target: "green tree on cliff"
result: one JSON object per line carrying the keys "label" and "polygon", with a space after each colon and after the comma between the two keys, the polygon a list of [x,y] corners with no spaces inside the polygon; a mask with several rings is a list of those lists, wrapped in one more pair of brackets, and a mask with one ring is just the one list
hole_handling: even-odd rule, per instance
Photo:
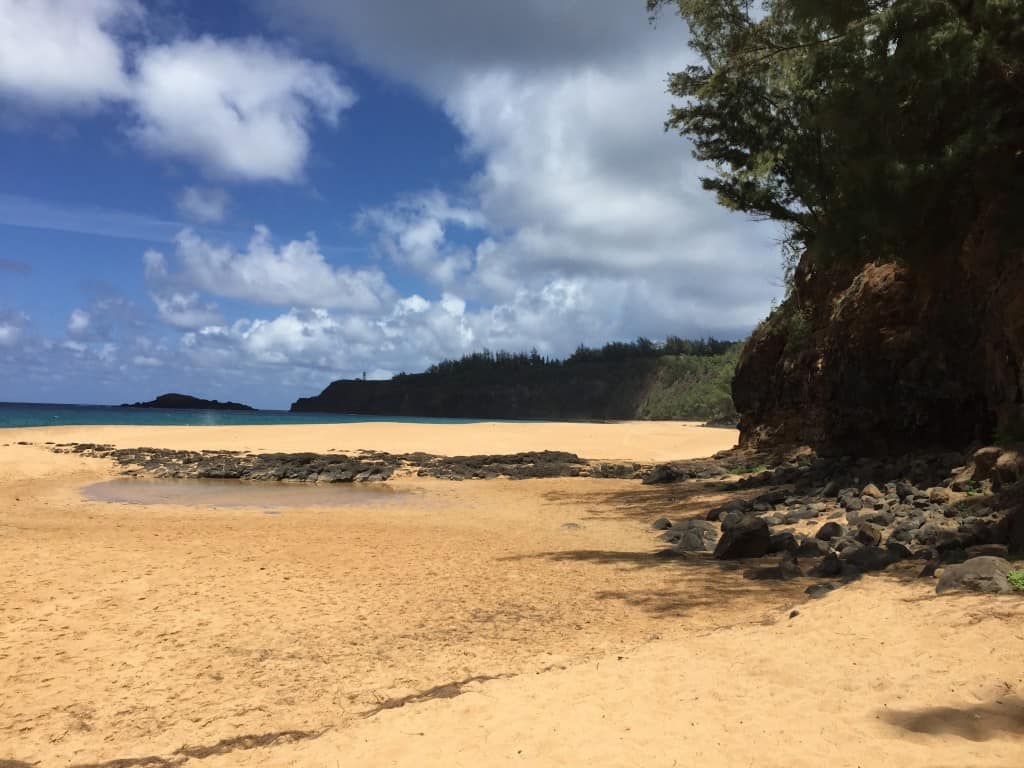
{"label": "green tree on cliff", "polygon": [[666,125],[693,139],[696,157],[711,164],[715,173],[702,181],[727,207],[785,223],[793,246],[820,257],[873,258],[898,255],[909,260],[928,258],[933,250],[961,238],[981,206],[994,202],[1018,220],[1024,183],[1024,0],[711,0],[647,0],[650,13],[673,5],[690,28],[691,46],[701,61],[670,77],[670,91],[681,100],[671,111]]}

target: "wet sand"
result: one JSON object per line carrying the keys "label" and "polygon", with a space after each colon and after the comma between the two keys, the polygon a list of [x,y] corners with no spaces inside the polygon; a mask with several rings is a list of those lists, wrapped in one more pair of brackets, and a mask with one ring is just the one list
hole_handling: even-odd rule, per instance
{"label": "wet sand", "polygon": [[[0,446],[0,687],[0,765],[214,766],[463,765],[799,765],[1012,766],[1024,751],[1024,601],[1015,598],[933,597],[932,586],[901,573],[870,578],[809,604],[802,599],[806,581],[782,584],[744,581],[735,571],[715,564],[658,557],[651,520],[698,513],[722,498],[715,483],[643,488],[637,481],[582,479],[453,482],[403,478],[390,484],[410,500],[331,507],[249,505],[114,504],[82,499],[79,488],[114,476],[108,463],[33,446]],[[216,428],[126,428],[29,430],[0,434],[0,442],[85,440],[135,446],[316,451],[353,444],[342,433],[275,436],[279,427],[259,427],[240,435]],[[624,439],[609,425],[568,425],[568,432],[506,449],[572,449],[589,458],[663,458],[696,455],[729,434],[660,424],[644,442],[642,425],[629,425],[641,455],[611,453]],[[485,428],[430,437],[429,430],[364,447],[397,452],[504,453]],[[698,434],[695,448],[665,436]],[[587,446],[577,429],[595,429]]]}

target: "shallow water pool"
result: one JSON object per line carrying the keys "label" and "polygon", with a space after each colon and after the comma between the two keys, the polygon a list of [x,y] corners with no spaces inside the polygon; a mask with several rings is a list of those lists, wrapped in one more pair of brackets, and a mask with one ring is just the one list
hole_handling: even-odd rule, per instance
{"label": "shallow water pool", "polygon": [[412,494],[380,484],[344,484],[318,485],[294,483],[244,482],[233,480],[164,479],[133,479],[112,480],[87,486],[81,491],[87,500],[94,501],[147,505],[166,504],[215,507],[253,507],[270,509],[320,507],[381,506],[407,501]]}

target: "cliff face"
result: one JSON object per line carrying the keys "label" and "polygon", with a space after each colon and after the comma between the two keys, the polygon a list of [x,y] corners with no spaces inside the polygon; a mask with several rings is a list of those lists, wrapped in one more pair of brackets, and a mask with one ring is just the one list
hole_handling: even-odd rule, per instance
{"label": "cliff face", "polygon": [[753,334],[742,355],[733,384],[734,401],[740,414],[741,443],[752,446],[800,442],[834,452],[883,454],[918,448],[961,448],[976,440],[988,442],[996,435],[1020,438],[1024,422],[1024,253],[1003,243],[989,216],[980,216],[966,242],[916,269],[893,263],[871,263],[857,267],[822,268],[807,254],[797,269],[791,297]]}

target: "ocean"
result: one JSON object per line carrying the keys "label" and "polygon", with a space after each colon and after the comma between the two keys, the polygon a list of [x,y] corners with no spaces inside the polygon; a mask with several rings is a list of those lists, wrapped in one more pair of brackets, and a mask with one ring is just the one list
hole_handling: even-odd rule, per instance
{"label": "ocean", "polygon": [[424,418],[315,413],[296,413],[270,410],[252,411],[128,408],[113,406],[57,404],[0,403],[0,428],[88,425],[183,426],[314,424],[383,422],[438,424],[477,423],[481,420],[465,419]]}

